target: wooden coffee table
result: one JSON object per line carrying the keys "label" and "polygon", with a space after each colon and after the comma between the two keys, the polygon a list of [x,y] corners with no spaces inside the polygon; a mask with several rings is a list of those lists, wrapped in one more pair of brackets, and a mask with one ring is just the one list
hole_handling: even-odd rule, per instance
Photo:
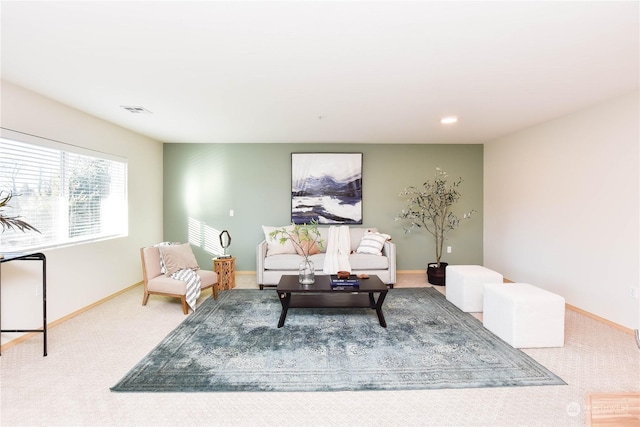
{"label": "wooden coffee table", "polygon": [[[386,322],[382,310],[382,306],[388,291],[387,287],[375,274],[367,279],[360,279],[360,286],[356,289],[335,290],[331,288],[329,275],[320,275],[315,277],[315,283],[311,285],[301,285],[298,280],[298,275],[283,275],[276,288],[282,307],[278,328],[284,325],[288,310],[292,308],[366,308],[375,309],[381,326],[386,327]],[[378,294],[377,299],[374,294]]]}

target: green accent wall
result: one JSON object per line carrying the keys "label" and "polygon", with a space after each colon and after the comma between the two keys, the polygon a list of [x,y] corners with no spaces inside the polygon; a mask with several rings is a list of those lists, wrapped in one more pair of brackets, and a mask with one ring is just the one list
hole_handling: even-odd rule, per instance
{"label": "green accent wall", "polygon": [[[218,243],[218,232],[228,230],[232,238],[229,252],[236,257],[236,271],[256,271],[256,246],[264,237],[261,225],[282,226],[290,224],[291,198],[291,152],[363,152],[363,226],[376,227],[382,232],[390,234],[397,247],[397,270],[426,270],[427,263],[435,260],[435,246],[430,235],[421,229],[405,235],[402,222],[394,219],[405,204],[399,194],[406,186],[419,186],[426,180],[432,178],[438,165],[453,179],[462,176],[461,197],[453,212],[461,213],[474,209],[478,212],[450,235],[445,245],[452,246],[452,254],[444,253],[442,261],[452,264],[482,264],[483,252],[483,145],[359,144],[190,144],[164,143],[164,241],[191,241],[198,261],[202,267],[211,265],[212,245]],[[235,212],[233,218],[228,214],[231,209]]]}

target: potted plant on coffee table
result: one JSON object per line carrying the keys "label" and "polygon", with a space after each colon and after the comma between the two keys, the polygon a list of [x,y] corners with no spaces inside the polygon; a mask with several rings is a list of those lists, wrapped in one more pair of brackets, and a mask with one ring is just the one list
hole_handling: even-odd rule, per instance
{"label": "potted plant on coffee table", "polygon": [[302,224],[293,224],[289,227],[285,227],[272,231],[269,235],[271,239],[278,239],[281,244],[285,244],[287,240],[291,241],[299,255],[303,256],[303,260],[300,264],[299,269],[299,282],[304,285],[309,285],[315,283],[315,267],[309,256],[322,250],[324,242],[318,229],[318,222],[313,219],[310,223]]}
{"label": "potted plant on coffee table", "polygon": [[407,199],[407,205],[395,219],[405,221],[410,224],[405,228],[405,233],[409,233],[415,229],[424,229],[434,237],[436,261],[428,264],[427,271],[429,283],[444,286],[446,283],[445,270],[447,263],[441,262],[443,248],[447,233],[457,228],[462,220],[469,219],[475,211],[466,212],[461,219],[451,211],[451,207],[460,199],[461,195],[458,189],[462,181],[461,177],[449,184],[447,173],[437,167],[433,180],[424,182],[421,187],[407,187],[399,194]]}

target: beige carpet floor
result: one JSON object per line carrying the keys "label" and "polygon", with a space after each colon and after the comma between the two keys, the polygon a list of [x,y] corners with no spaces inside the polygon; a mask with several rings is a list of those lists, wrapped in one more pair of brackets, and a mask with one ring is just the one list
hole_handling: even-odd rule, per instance
{"label": "beige carpet floor", "polygon": [[[142,287],[137,287],[51,329],[49,336],[49,356],[42,357],[42,338],[40,334],[4,351],[0,359],[0,425],[7,426],[373,426],[584,426],[589,412],[588,399],[590,393],[627,393],[640,391],[640,352],[633,336],[573,311],[566,311],[566,342],[563,348],[531,349],[524,351],[565,380],[567,386],[523,387],[482,389],[303,393],[113,393],[108,390],[184,318],[179,303],[174,299],[152,296],[146,308],[141,305]],[[427,286],[422,275],[400,274],[397,286]],[[237,275],[237,288],[255,288],[255,275]],[[201,299],[210,297],[208,291]]]}

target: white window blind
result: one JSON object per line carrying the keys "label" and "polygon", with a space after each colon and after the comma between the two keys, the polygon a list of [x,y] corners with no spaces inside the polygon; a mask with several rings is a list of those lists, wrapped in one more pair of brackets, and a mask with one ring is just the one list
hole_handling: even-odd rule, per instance
{"label": "white window blind", "polygon": [[85,150],[69,150],[25,142],[1,137],[0,142],[0,190],[4,194],[11,192],[14,196],[6,207],[0,213],[9,216],[17,216],[41,232],[6,229],[0,233],[0,252],[22,252],[124,235],[128,233],[127,182],[127,163],[123,160],[115,160],[109,156]]}

